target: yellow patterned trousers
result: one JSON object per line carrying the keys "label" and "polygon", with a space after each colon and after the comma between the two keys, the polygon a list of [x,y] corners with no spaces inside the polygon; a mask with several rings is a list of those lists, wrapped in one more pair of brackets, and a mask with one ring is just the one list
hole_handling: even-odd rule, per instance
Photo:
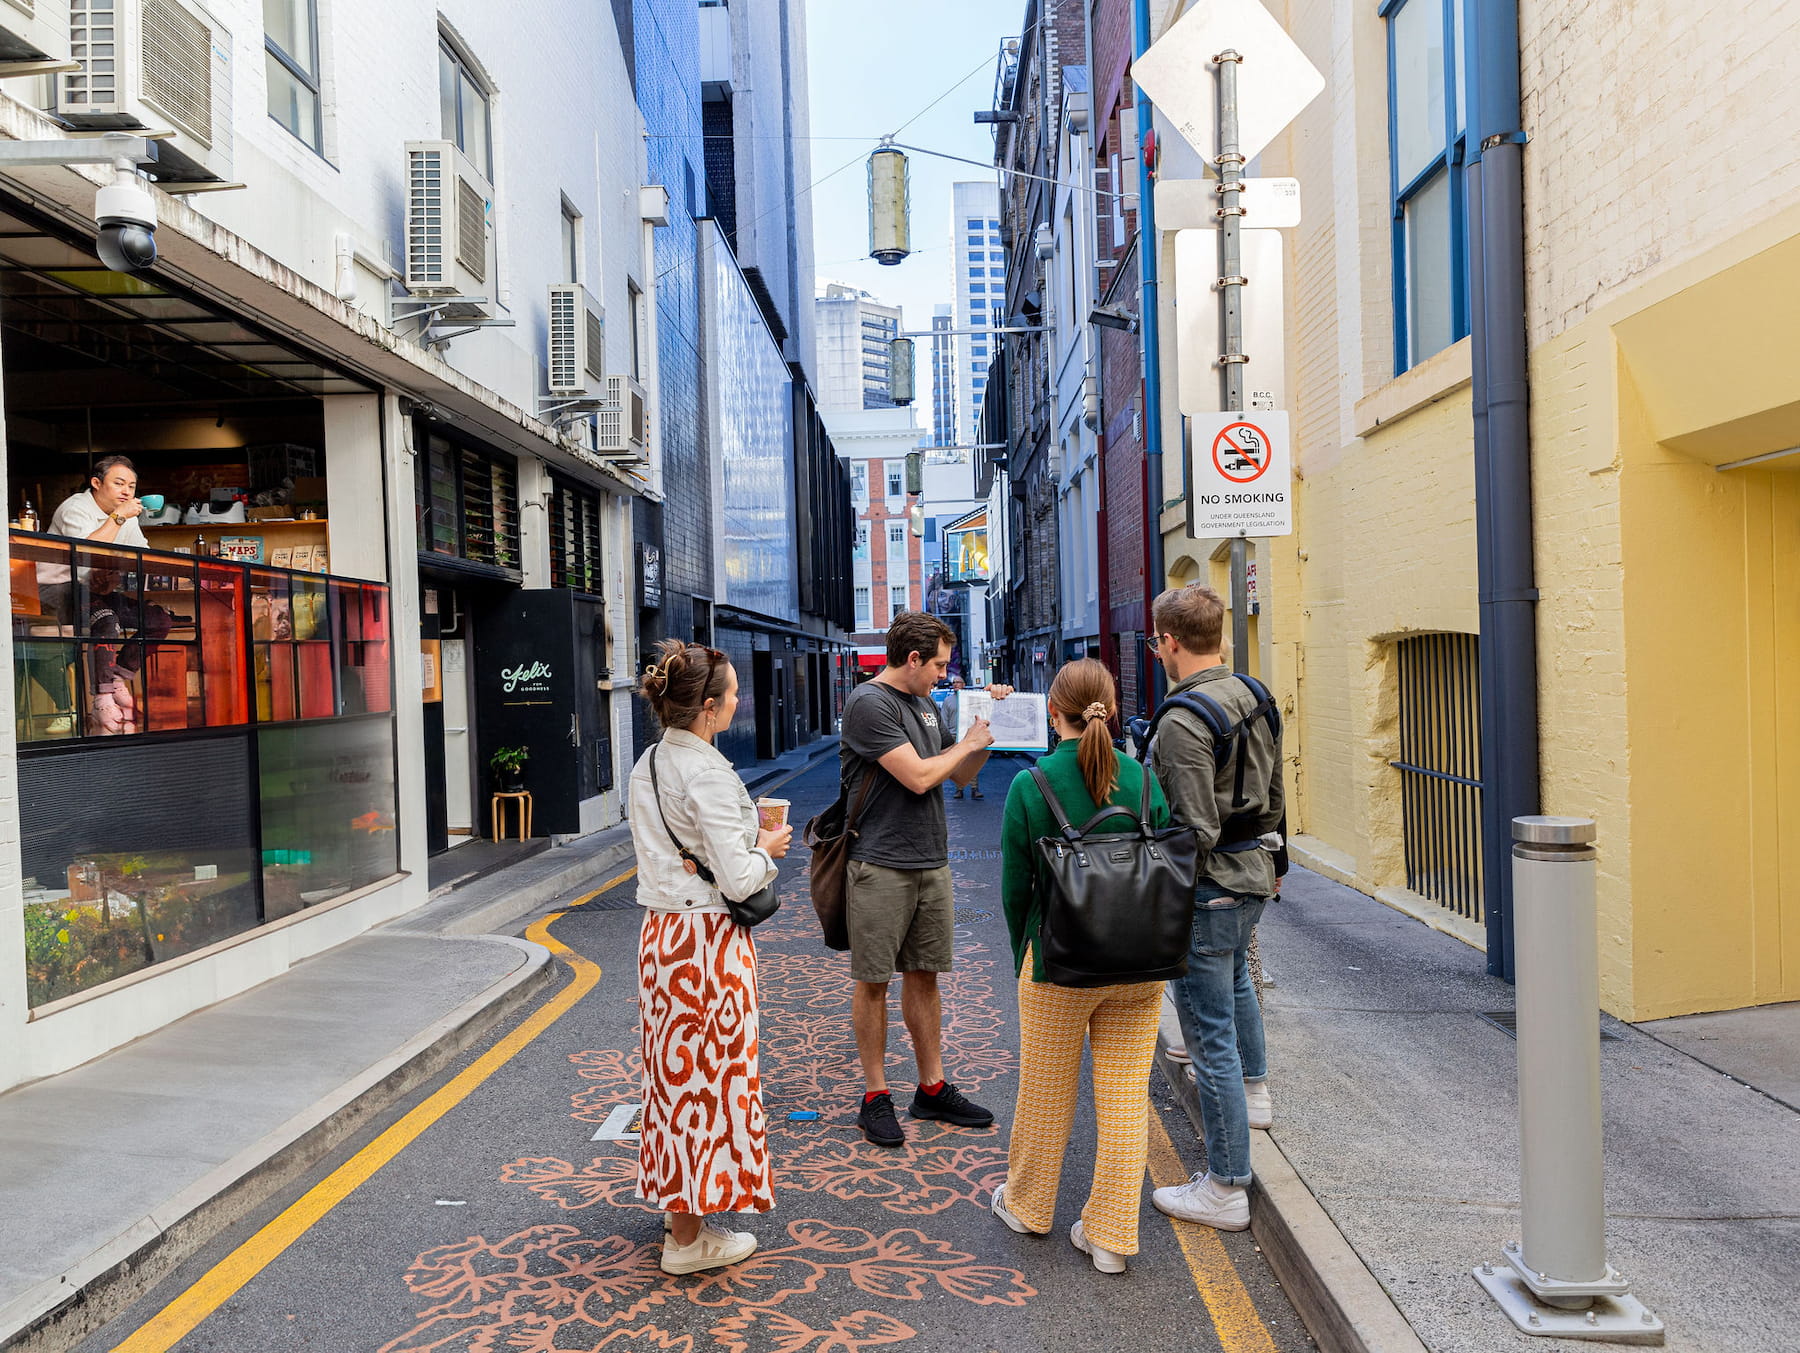
{"label": "yellow patterned trousers", "polygon": [[1053,1224],[1059,1180],[1078,1099],[1084,1042],[1091,1044],[1098,1142],[1089,1197],[1081,1215],[1087,1237],[1095,1244],[1124,1256],[1137,1253],[1139,1208],[1146,1165],[1149,1103],[1148,1082],[1153,1063],[1163,983],[1153,982],[1093,988],[1073,988],[1032,981],[1029,951],[1018,984],[1021,1036],[1019,1087],[1009,1146],[1009,1170],[1003,1198],[1009,1211],[1032,1230],[1047,1234]]}

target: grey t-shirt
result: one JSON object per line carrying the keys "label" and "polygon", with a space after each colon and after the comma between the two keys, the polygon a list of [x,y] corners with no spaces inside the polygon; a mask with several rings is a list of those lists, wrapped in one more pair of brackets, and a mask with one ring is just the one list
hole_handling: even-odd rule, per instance
{"label": "grey t-shirt", "polygon": [[934,785],[922,795],[913,793],[877,764],[882,756],[908,741],[923,759],[935,757],[956,743],[954,730],[941,720],[933,700],[909,695],[871,680],[851,693],[842,716],[840,754],[842,782],[853,809],[868,768],[875,767],[875,778],[849,853],[852,859],[893,869],[927,870],[947,866],[947,826],[941,785]]}

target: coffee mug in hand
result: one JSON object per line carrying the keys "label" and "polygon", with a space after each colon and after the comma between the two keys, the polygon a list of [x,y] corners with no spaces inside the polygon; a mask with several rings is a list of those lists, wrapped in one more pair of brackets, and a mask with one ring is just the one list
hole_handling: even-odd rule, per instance
{"label": "coffee mug in hand", "polygon": [[787,824],[790,805],[790,800],[766,797],[755,800],[760,830],[777,831]]}
{"label": "coffee mug in hand", "polygon": [[165,496],[160,494],[147,494],[139,497],[138,501],[146,512],[154,513],[161,512],[165,505]]}

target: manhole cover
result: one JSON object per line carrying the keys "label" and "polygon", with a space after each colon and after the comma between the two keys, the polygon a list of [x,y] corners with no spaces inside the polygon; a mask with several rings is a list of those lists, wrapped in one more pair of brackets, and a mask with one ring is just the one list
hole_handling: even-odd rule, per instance
{"label": "manhole cover", "polygon": [[970,924],[989,921],[993,919],[994,914],[990,911],[981,909],[959,907],[955,911],[955,920],[957,924]]}

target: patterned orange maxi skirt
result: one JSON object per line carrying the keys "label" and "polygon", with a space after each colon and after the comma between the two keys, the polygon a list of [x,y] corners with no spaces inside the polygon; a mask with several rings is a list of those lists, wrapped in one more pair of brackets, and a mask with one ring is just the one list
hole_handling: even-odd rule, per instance
{"label": "patterned orange maxi skirt", "polygon": [[751,934],[725,914],[646,911],[641,933],[639,954],[644,1113],[640,1141],[638,1192],[648,1204],[670,1212],[700,1215],[772,1208],[774,1199],[759,1067],[759,1024],[755,952]]}

